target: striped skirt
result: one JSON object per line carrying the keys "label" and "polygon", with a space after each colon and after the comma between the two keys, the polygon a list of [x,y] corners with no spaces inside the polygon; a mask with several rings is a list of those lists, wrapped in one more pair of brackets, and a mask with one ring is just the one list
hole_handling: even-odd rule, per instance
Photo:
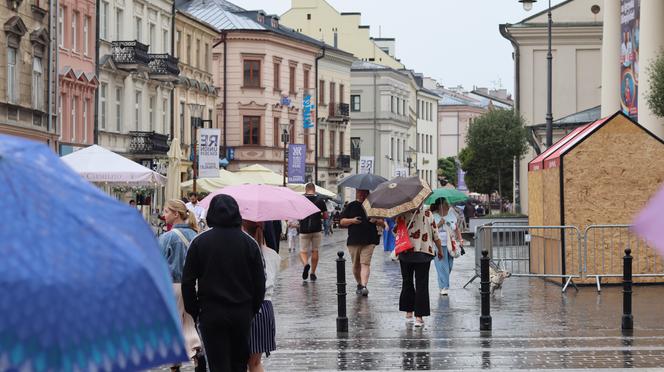
{"label": "striped skirt", "polygon": [[255,315],[251,325],[250,344],[250,349],[252,354],[263,353],[268,357],[272,351],[276,350],[276,331],[275,320],[272,303],[266,300],[262,304],[259,313]]}

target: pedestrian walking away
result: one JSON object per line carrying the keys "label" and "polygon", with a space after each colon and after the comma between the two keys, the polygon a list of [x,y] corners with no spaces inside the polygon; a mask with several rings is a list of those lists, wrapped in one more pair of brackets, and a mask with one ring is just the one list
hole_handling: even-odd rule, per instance
{"label": "pedestrian walking away", "polygon": [[237,202],[231,196],[222,194],[214,197],[210,203],[207,215],[207,223],[211,228],[194,238],[188,251],[182,276],[182,293],[186,310],[198,323],[211,372],[235,372],[246,371],[250,354],[249,337],[252,320],[262,307],[265,293],[265,273],[261,250],[256,241],[242,230],[242,219]]}
{"label": "pedestrian walking away", "polygon": [[271,352],[276,350],[276,327],[274,313],[272,303],[272,298],[276,277],[281,260],[280,255],[272,249],[266,245],[262,225],[263,224],[245,220],[243,223],[243,229],[256,240],[261,249],[264,258],[266,279],[265,286],[265,295],[260,310],[255,316],[251,324],[250,343],[250,355],[248,367],[250,372],[260,372],[264,371],[262,363],[262,354],[265,353],[266,357],[269,357]]}
{"label": "pedestrian walking away", "polygon": [[436,268],[440,293],[441,295],[445,296],[449,295],[450,279],[450,275],[453,267],[454,257],[450,252],[450,244],[456,245],[456,249],[463,253],[463,239],[459,228],[457,215],[444,198],[439,198],[431,207],[431,211],[433,212],[439,236],[441,240],[442,248],[437,251],[434,260],[434,264]]}
{"label": "pedestrian walking away", "polygon": [[[177,307],[182,327],[188,358],[193,361],[196,371],[205,371],[205,358],[202,352],[202,344],[193,319],[185,310],[183,301],[181,288],[182,274],[189,245],[198,232],[199,227],[193,212],[189,211],[181,200],[174,199],[167,202],[163,212],[166,223],[174,225],[172,229],[159,237],[159,245],[168,265],[173,285]],[[179,365],[171,366],[171,371],[179,371]]]}
{"label": "pedestrian walking away", "polygon": [[287,243],[288,241],[289,252],[294,252],[297,248],[298,233],[299,221],[295,220],[289,220],[288,222],[287,235]]}
{"label": "pedestrian walking away", "polygon": [[352,267],[352,271],[357,283],[357,288],[356,293],[365,296],[369,293],[367,286],[370,274],[370,266],[373,253],[375,247],[379,242],[379,238],[377,225],[384,225],[384,220],[375,218],[368,218],[362,204],[367,198],[369,191],[357,189],[356,192],[356,200],[348,204],[342,212],[340,223],[341,227],[348,227],[347,248],[351,257]]}
{"label": "pedestrian walking away", "polygon": [[[305,197],[319,208],[320,212],[315,213],[302,220],[299,221],[300,243],[300,259],[303,265],[302,279],[306,280],[317,281],[316,271],[319,258],[319,249],[321,244],[323,227],[322,221],[327,218],[327,206],[323,199],[316,194],[314,183],[308,183],[305,187]],[[311,263],[308,262],[311,257]]]}
{"label": "pedestrian walking away", "polygon": [[[419,328],[424,327],[423,316],[430,316],[430,305],[428,285],[430,264],[437,249],[441,249],[440,237],[432,213],[421,207],[414,211],[405,213],[396,217],[395,234],[399,237],[404,237],[412,247],[398,255],[402,276],[402,288],[399,303],[399,310],[406,312],[406,322]],[[406,234],[399,234],[398,228],[403,228],[407,230]],[[397,246],[404,242],[397,240]]]}

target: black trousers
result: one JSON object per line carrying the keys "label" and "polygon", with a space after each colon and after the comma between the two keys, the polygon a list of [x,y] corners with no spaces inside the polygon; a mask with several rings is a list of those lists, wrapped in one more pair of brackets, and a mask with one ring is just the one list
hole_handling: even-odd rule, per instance
{"label": "black trousers", "polygon": [[423,263],[405,262],[400,260],[400,264],[402,276],[402,288],[399,303],[399,310],[406,312],[414,312],[416,317],[430,316],[429,283],[429,276],[430,262]]}
{"label": "black trousers", "polygon": [[215,306],[211,308],[206,306],[201,312],[199,327],[204,346],[210,372],[246,372],[250,351],[249,343],[251,322],[254,316],[251,306],[219,307]]}

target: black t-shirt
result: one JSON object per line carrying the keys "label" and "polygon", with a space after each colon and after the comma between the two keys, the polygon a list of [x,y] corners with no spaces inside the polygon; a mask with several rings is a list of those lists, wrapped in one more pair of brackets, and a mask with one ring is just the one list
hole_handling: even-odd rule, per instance
{"label": "black t-shirt", "polygon": [[327,207],[324,201],[316,195],[310,195],[304,194],[308,199],[320,209],[321,213],[315,213],[311,215],[300,221],[299,233],[316,233],[322,231],[322,212],[327,212]]}
{"label": "black t-shirt", "polygon": [[357,217],[362,217],[362,224],[353,224],[348,226],[348,232],[347,245],[360,245],[379,244],[379,238],[377,228],[375,224],[369,222],[364,209],[359,201],[353,201],[346,206],[341,215],[341,218],[351,219]]}

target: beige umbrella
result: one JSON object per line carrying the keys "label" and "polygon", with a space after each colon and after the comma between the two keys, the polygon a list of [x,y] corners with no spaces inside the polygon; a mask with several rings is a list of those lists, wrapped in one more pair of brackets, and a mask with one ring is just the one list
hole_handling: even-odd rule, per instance
{"label": "beige umbrella", "polygon": [[[329,197],[333,198],[337,195],[333,192],[317,185],[316,186],[316,193],[320,194],[320,195]],[[305,184],[292,184],[290,183],[286,185],[290,189],[296,192],[303,194],[305,193]]]}
{"label": "beige umbrella", "polygon": [[[201,191],[209,193],[228,186],[238,185],[244,183],[240,177],[235,173],[222,169],[220,169],[218,177],[212,178],[201,178],[197,179],[197,191]],[[193,190],[193,180],[189,180],[181,183],[182,189],[187,192]]]}
{"label": "beige umbrella", "polygon": [[181,152],[179,143],[180,143],[179,139],[173,138],[171,142],[170,148],[167,154],[168,156],[167,185],[166,186],[165,195],[167,200],[175,199],[179,199],[181,194],[180,187],[180,160]]}
{"label": "beige umbrella", "polygon": [[257,164],[240,169],[236,174],[239,176],[243,183],[252,184],[262,184],[278,186],[283,186],[283,175],[278,174],[267,168],[258,164]]}

